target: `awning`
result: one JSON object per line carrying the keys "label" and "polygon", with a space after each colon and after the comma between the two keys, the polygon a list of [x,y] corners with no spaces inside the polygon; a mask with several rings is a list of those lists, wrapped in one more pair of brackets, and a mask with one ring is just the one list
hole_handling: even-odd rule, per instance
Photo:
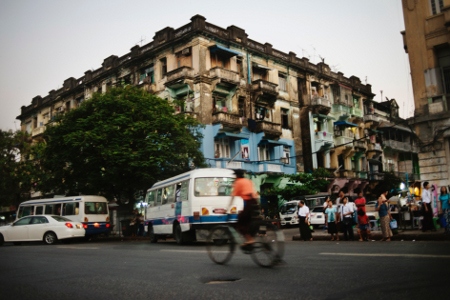
{"label": "awning", "polygon": [[327,115],[319,114],[313,114],[312,116],[319,119],[322,119],[335,120],[335,118],[331,116]]}
{"label": "awning", "polygon": [[368,159],[368,162],[372,164],[375,164],[382,165],[382,162],[376,159]]}
{"label": "awning", "polygon": [[240,133],[221,132],[219,132],[215,137],[216,139],[220,139],[223,138],[228,137],[236,139],[249,139],[249,135],[248,134]]}
{"label": "awning", "polygon": [[358,127],[358,125],[347,121],[336,121],[335,123],[334,121],[334,126],[338,126],[353,127]]}
{"label": "awning", "polygon": [[278,146],[290,146],[287,143],[279,141],[271,140],[267,140],[263,139],[265,140],[261,140],[258,145],[263,145],[272,144]]}
{"label": "awning", "polygon": [[388,122],[381,122],[378,127],[379,128],[393,128],[404,131],[408,132],[412,132],[412,130],[406,127],[400,125],[396,125]]}
{"label": "awning", "polygon": [[211,53],[220,52],[224,52],[229,55],[232,56],[243,56],[243,54],[239,52],[228,48],[220,45],[214,45],[209,48]]}

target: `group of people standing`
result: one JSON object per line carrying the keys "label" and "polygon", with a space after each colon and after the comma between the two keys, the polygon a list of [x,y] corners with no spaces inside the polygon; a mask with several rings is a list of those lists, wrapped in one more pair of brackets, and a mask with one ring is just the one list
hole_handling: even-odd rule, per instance
{"label": "group of people standing", "polygon": [[[422,199],[422,204],[421,213],[423,217],[422,222],[422,231],[429,231],[427,230],[435,231],[436,229],[433,222],[433,218],[432,197],[432,191],[431,191],[434,186],[431,188],[429,182],[423,182]],[[440,190],[438,205],[438,209],[439,215],[442,215],[445,221],[445,234],[450,234],[450,197],[447,186],[442,186]]]}

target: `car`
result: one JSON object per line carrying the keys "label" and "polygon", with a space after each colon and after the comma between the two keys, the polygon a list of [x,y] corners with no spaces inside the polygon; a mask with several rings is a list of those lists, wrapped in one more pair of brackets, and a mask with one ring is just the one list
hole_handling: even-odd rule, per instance
{"label": "car", "polygon": [[82,223],[78,222],[74,222],[65,217],[53,215],[32,215],[21,218],[9,225],[0,227],[0,246],[5,242],[12,242],[17,245],[23,242],[38,241],[42,241],[47,244],[53,244],[60,240],[74,238],[81,238],[85,236],[85,230]]}
{"label": "car", "polygon": [[317,206],[313,208],[310,213],[310,224],[317,228],[318,227],[321,225],[325,225],[325,219],[324,210],[323,206]]}

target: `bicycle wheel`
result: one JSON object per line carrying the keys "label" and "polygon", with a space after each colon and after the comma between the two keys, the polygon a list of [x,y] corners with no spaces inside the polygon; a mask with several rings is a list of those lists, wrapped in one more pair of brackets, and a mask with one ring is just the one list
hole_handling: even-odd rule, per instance
{"label": "bicycle wheel", "polygon": [[284,254],[284,236],[283,232],[279,230],[276,226],[268,222],[260,221],[254,224],[253,231],[255,243],[251,252],[251,256],[253,261],[260,266],[265,267],[271,267],[280,262]]}
{"label": "bicycle wheel", "polygon": [[209,256],[212,261],[218,264],[224,264],[228,262],[231,258],[234,253],[235,247],[235,243],[229,228],[223,225],[219,225],[211,229],[207,239],[207,251]]}

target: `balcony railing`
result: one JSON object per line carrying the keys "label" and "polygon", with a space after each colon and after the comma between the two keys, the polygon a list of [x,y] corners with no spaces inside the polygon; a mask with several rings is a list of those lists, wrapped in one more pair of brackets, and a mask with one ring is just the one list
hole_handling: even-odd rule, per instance
{"label": "balcony railing", "polygon": [[347,106],[346,106],[339,104],[333,104],[332,108],[332,112],[334,113],[349,114],[349,109],[351,109]]}
{"label": "balcony railing", "polygon": [[282,132],[281,124],[278,124],[264,121],[260,121],[256,123],[256,126],[255,131],[258,132],[263,132],[266,134],[273,136],[281,136]]}
{"label": "balcony railing", "polygon": [[357,140],[354,142],[354,146],[357,148],[367,149],[366,143],[362,140]]}
{"label": "balcony railing", "polygon": [[44,133],[45,129],[45,126],[41,126],[33,129],[31,135],[32,133],[32,137],[39,135]]}
{"label": "balcony railing", "polygon": [[350,114],[354,116],[361,117],[363,117],[363,111],[359,108],[351,107],[350,110]]}
{"label": "balcony railing", "polygon": [[311,105],[316,106],[323,106],[331,108],[331,103],[327,98],[318,96],[316,95],[311,95]]}
{"label": "balcony railing", "polygon": [[325,131],[317,131],[319,132],[315,132],[315,139],[316,141],[320,141],[333,142],[333,133],[332,133]]}
{"label": "balcony railing", "polygon": [[209,76],[212,78],[218,78],[225,81],[236,84],[239,84],[239,74],[233,71],[229,70],[220,67],[217,67],[210,69]]}
{"label": "balcony railing", "polygon": [[283,165],[281,164],[276,164],[265,162],[260,162],[258,166],[259,169],[257,170],[260,172],[270,172],[283,173]]}
{"label": "balcony railing", "polygon": [[185,66],[183,66],[167,73],[167,83],[175,81],[179,79],[192,78],[195,76],[193,68]]}
{"label": "balcony railing", "polygon": [[364,122],[374,122],[378,123],[380,122],[380,118],[376,115],[372,114],[367,114],[369,115],[364,115]]}
{"label": "balcony railing", "polygon": [[372,144],[374,143],[370,143],[369,145],[368,143],[368,151],[380,151],[381,153],[382,149],[382,148],[380,144],[378,143]]}
{"label": "balcony railing", "polygon": [[353,147],[353,143],[354,139],[349,137],[344,136],[340,136],[335,138],[335,145],[338,146],[345,146],[347,148],[351,148]]}
{"label": "balcony railing", "polygon": [[272,83],[261,79],[257,80],[252,82],[252,90],[256,92],[260,91],[262,92],[271,94],[278,95],[278,89],[277,84]]}
{"label": "balcony railing", "polygon": [[212,122],[213,124],[220,123],[227,127],[242,128],[243,126],[247,126],[247,122],[246,119],[238,115],[228,113],[224,112],[218,112],[213,114],[213,118]]}

